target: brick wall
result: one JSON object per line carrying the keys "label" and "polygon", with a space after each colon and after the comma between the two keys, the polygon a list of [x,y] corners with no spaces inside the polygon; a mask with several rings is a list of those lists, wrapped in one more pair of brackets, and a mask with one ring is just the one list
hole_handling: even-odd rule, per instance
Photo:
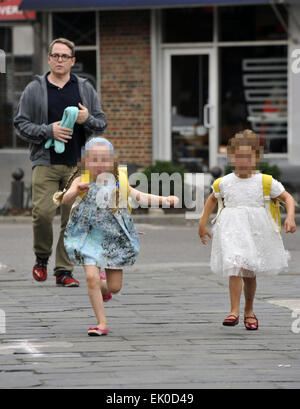
{"label": "brick wall", "polygon": [[125,11],[110,11],[100,12],[100,50],[101,72],[101,89],[102,105],[108,120],[108,127],[104,136],[112,142],[118,154],[120,162],[135,163],[141,166],[146,166],[152,162],[152,123],[151,100],[151,61],[150,38],[150,10],[141,10],[135,11],[127,10]]}

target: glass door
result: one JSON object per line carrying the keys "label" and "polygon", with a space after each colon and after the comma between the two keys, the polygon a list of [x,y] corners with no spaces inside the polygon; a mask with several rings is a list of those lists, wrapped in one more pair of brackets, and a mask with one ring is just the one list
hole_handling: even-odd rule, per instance
{"label": "glass door", "polygon": [[165,130],[169,136],[169,154],[170,158],[175,165],[183,165],[190,172],[207,172],[208,168],[216,164],[216,139],[215,130],[217,129],[216,118],[216,89],[217,76],[213,69],[212,60],[213,54],[213,50],[186,50],[182,51],[176,50],[167,50],[165,58],[166,68],[165,75],[166,82],[165,86],[166,96],[166,126]]}

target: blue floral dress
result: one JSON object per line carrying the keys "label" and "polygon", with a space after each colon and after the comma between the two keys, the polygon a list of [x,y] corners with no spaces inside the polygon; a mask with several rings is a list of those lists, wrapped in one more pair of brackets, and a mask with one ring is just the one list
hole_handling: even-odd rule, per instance
{"label": "blue floral dress", "polygon": [[93,265],[104,268],[113,269],[121,269],[125,266],[134,264],[138,255],[140,247],[139,238],[128,210],[123,207],[113,214],[110,212],[109,201],[114,189],[114,185],[99,185],[91,182],[89,191],[74,209],[71,213],[64,235],[64,240],[65,248],[71,261],[76,265]]}

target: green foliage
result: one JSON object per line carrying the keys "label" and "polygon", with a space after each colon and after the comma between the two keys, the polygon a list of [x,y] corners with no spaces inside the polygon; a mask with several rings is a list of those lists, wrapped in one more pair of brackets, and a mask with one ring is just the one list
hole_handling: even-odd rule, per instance
{"label": "green foliage", "polygon": [[[161,175],[163,173],[165,173],[169,175],[173,175],[175,173],[179,173],[181,177],[181,181],[182,197],[184,196],[184,176],[185,170],[184,166],[177,167],[173,165],[171,161],[165,161],[157,160],[155,163],[146,168],[143,172],[146,176],[148,180],[148,193],[151,193],[151,175],[154,173]],[[170,189],[170,195],[174,195],[175,193],[175,186],[173,182],[171,182]],[[163,195],[162,187],[162,183],[160,181],[159,188],[159,195]]]}
{"label": "green foliage", "polygon": [[165,161],[157,160],[155,163],[147,167],[143,172],[146,175],[149,182],[151,181],[151,174],[154,173],[158,173],[160,174],[165,172],[169,175],[171,175],[174,173],[180,173],[183,179],[185,171],[184,166],[176,167],[173,165],[171,161]]}
{"label": "green foliage", "polygon": [[[279,180],[280,182],[280,170],[278,166],[276,165],[270,165],[266,162],[260,162],[258,166],[257,165],[257,169],[261,171],[261,173],[266,174],[272,175],[273,178]],[[234,168],[233,166],[229,165],[225,168],[225,175],[229,173],[233,172]]]}

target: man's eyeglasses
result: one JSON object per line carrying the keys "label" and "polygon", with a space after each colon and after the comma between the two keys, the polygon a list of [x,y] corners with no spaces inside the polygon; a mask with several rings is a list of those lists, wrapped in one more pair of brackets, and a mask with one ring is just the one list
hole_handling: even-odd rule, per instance
{"label": "man's eyeglasses", "polygon": [[65,54],[51,54],[49,55],[54,61],[58,61],[60,57],[63,62],[69,61],[68,60],[73,58],[72,56]]}

